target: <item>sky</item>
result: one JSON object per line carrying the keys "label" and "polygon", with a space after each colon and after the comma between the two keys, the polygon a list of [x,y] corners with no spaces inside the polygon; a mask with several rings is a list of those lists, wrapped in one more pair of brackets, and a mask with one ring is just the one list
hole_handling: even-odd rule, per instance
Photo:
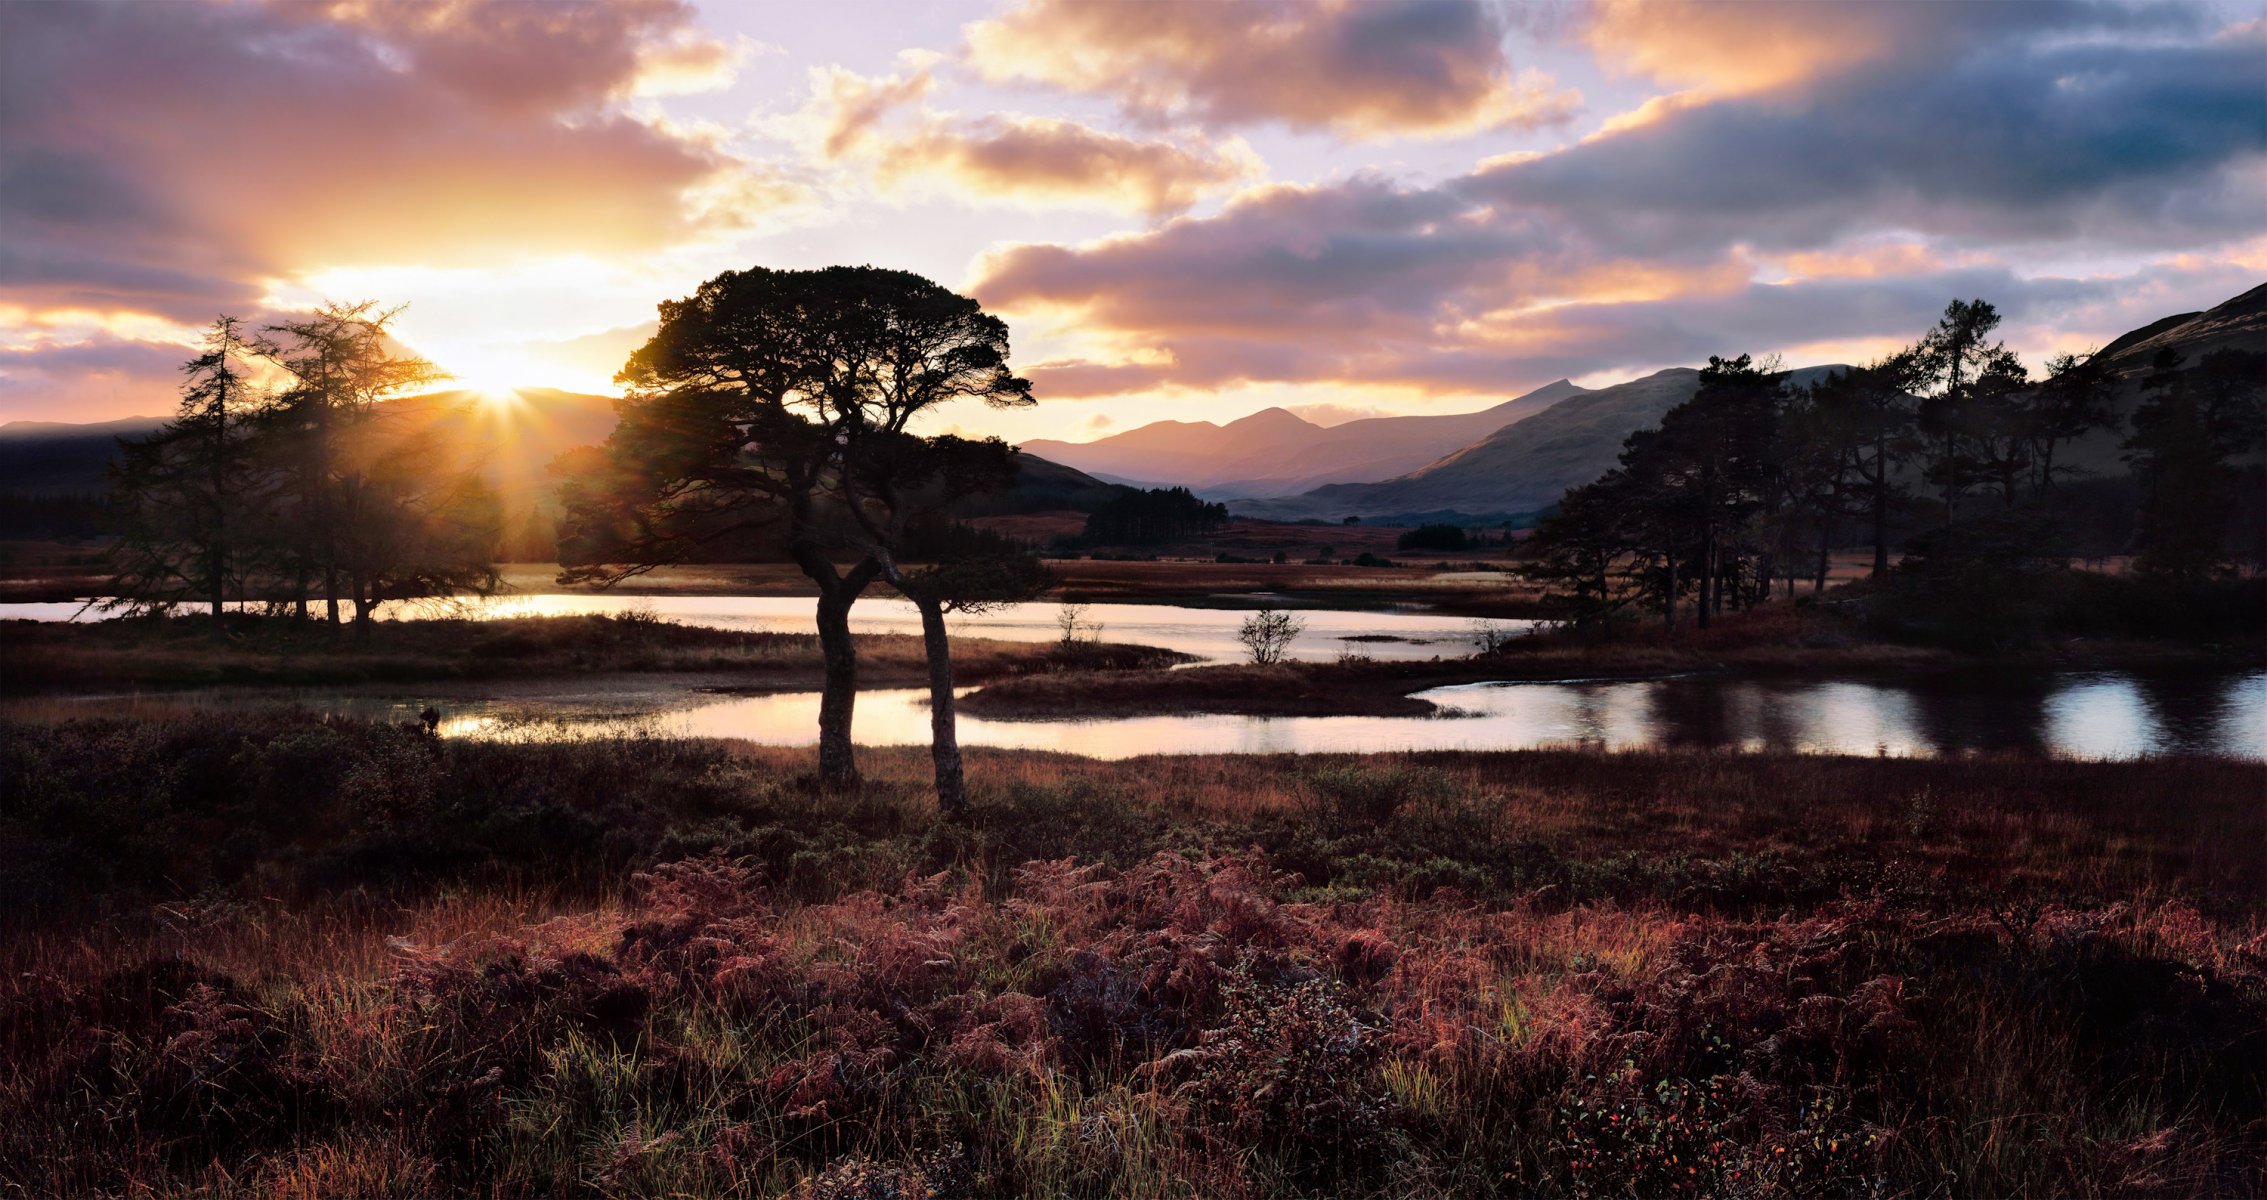
{"label": "sky", "polygon": [[2032,367],[2169,314],[2205,308],[2267,280],[2267,8],[2257,4],[1633,0],[1514,4],[1472,0],[1180,0],[776,3],[171,0],[0,4],[0,419],[87,421],[172,411],[189,345],[217,313],[264,321],[329,300],[403,303],[402,342],[483,393],[533,385],[613,393],[612,374],[651,331],[656,306],[725,269],[864,263],[919,271],[1005,317],[1037,407],[940,413],[940,431],[1085,440],[1162,419],[1223,421],[1279,404],[1325,424],[1375,414],[1475,411],[1562,377],[1595,387],[1720,354],[1778,354],[1787,365],[1863,361],[1916,338],[1951,298],[1990,299]]}

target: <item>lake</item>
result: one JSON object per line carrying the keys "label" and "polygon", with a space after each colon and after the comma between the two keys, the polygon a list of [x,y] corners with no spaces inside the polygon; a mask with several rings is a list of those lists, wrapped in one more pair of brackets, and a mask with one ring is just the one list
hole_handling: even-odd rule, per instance
{"label": "lake", "polygon": [[[1453,714],[1434,717],[1249,717],[1196,714],[1068,721],[960,719],[963,743],[1118,758],[1149,754],[1358,752],[1579,746],[1618,749],[1662,746],[1892,756],[2014,752],[2098,759],[2203,753],[2267,759],[2267,671],[2223,673],[2007,672],[1914,680],[1783,681],[1701,676],[1668,679],[1465,684],[1417,693]],[[222,689],[178,695],[181,703],[294,703],[347,714],[407,720],[428,701],[441,705],[447,736],[502,738],[649,734],[728,737],[781,746],[814,741],[818,693],[717,694],[654,675],[355,690]],[[753,630],[808,631],[812,600],[786,597],[516,596],[462,607],[467,615],[495,617],[644,610],[687,623]],[[1471,620],[1423,613],[1303,610],[1306,631],[1292,649],[1296,657],[1323,660],[1350,651],[1382,658],[1458,657],[1470,652],[1478,633]],[[1234,638],[1243,610],[1175,605],[1094,604],[1084,615],[1110,640],[1162,646],[1219,662],[1241,656]],[[860,693],[856,738],[867,745],[925,744],[929,731],[924,691],[903,688]],[[1037,642],[1058,637],[1055,603],[1034,603],[954,619],[956,634]],[[914,611],[900,600],[866,600],[852,610],[862,632],[918,632]],[[0,617],[67,618],[76,605],[0,605]],[[1530,623],[1503,620],[1496,628],[1514,633]],[[88,697],[90,708],[120,698]]]}
{"label": "lake", "polygon": [[[815,600],[803,597],[697,596],[637,596],[587,593],[518,595],[384,606],[383,617],[454,616],[488,619],[643,612],[685,624],[764,632],[813,633]],[[1327,661],[1348,650],[1382,660],[1464,656],[1474,651],[1482,626],[1504,634],[1523,632],[1536,623],[1524,620],[1488,620],[1416,612],[1304,609],[1296,611],[1305,628],[1290,650],[1292,658]],[[1244,617],[1267,596],[1223,596],[1223,607],[1158,604],[1097,603],[1086,606],[1082,618],[1104,640],[1163,647],[1211,661],[1236,661],[1244,655],[1235,635]],[[953,635],[1050,642],[1059,638],[1059,603],[1034,601],[948,619]],[[919,617],[911,604],[897,598],[862,598],[851,610],[852,627],[858,633],[920,634]],[[0,603],[0,619],[72,620],[83,607],[75,602]]]}

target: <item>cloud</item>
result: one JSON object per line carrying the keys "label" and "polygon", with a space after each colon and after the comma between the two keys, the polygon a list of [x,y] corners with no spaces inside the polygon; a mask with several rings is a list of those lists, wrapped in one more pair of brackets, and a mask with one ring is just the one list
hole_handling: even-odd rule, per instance
{"label": "cloud", "polygon": [[99,334],[83,341],[0,347],[0,420],[23,418],[51,419],[60,413],[75,421],[99,421],[131,416],[169,415],[176,405],[181,379],[179,365],[197,352],[185,344]]}
{"label": "cloud", "polygon": [[691,30],[691,8],[671,0],[595,5],[376,2],[321,4],[0,5],[0,117],[7,131],[0,177],[0,298],[30,307],[72,306],[153,312],[191,323],[264,294],[270,281],[313,269],[383,262],[486,262],[515,255],[652,250],[742,217],[741,207],[781,202],[784,193],[704,137],[632,118],[622,102],[671,78],[725,70],[732,52]]}
{"label": "cloud", "polygon": [[996,83],[1024,83],[1111,97],[1129,114],[1154,124],[1196,121],[1214,127],[1271,123],[1358,139],[1400,135],[1453,136],[1504,128],[1530,129],[1568,121],[1579,98],[1536,71],[1514,71],[1503,49],[1507,30],[1501,8],[1475,0],[1154,0],[1148,3],[1082,3],[1077,0],[1027,0],[1008,14],[967,27],[967,62],[981,77]]}
{"label": "cloud", "polygon": [[1956,58],[1979,44],[2064,30],[2137,32],[2195,28],[2195,15],[2174,5],[2122,6],[2087,0],[1962,0],[1958,3],[1755,0],[1735,6],[1711,0],[1594,0],[1574,23],[1577,36],[1609,71],[1638,75],[1708,96],[1758,92],[1827,79],[1862,65],[1894,60],[1911,65]]}
{"label": "cloud", "polygon": [[1035,394],[1049,400],[1064,400],[1116,395],[1162,385],[1176,376],[1170,363],[1128,363],[1106,364],[1080,359],[1046,361],[1023,369],[1024,376],[1032,380]]}
{"label": "cloud", "polygon": [[1287,410],[1312,424],[1324,427],[1330,427],[1358,420],[1400,415],[1394,410],[1366,405],[1353,405],[1330,402],[1318,402],[1287,406]]}
{"label": "cloud", "polygon": [[1261,174],[1261,161],[1241,139],[1211,140],[1186,132],[1174,139],[1136,139],[1055,118],[1005,114],[965,117],[931,111],[924,102],[934,86],[930,70],[925,65],[908,73],[870,80],[838,67],[814,72],[814,101],[801,118],[827,159],[861,162],[885,189],[942,188],[979,201],[1097,206],[1158,217],[1185,210],[1205,197]]}
{"label": "cloud", "polygon": [[[2267,127],[2259,120],[2267,58],[2243,31],[2131,38],[2123,9],[2084,27],[2061,6],[2039,5],[2050,30],[2015,30],[2024,6],[1967,18],[1967,41],[1929,43],[1937,59],[1894,46],[1849,69],[1770,91],[1690,98],[1553,152],[1485,162],[1465,177],[1417,187],[1366,175],[1314,186],[1272,185],[1242,192],[1218,213],[1082,244],[1004,246],[979,261],[973,290],[989,307],[1075,329],[1095,349],[1062,369],[1067,386],[1089,395],[1111,385],[1222,388],[1253,382],[1401,384],[1437,391],[1488,391],[1602,370],[1690,361],[1697,355],[1914,336],[1954,292],[2002,300],[2012,319],[2098,310],[2114,287],[2157,287],[2160,302],[2205,306],[2251,285],[2210,265],[2118,270],[2108,281],[2053,277],[2042,264],[2196,256],[2255,235],[2267,201]],[[1171,368],[1096,366],[1138,350]],[[1744,5],[1736,13],[1810,10]]]}
{"label": "cloud", "polygon": [[2125,45],[2089,41],[2063,44],[1986,43],[1949,62],[1848,71],[1797,96],[1756,95],[1679,108],[1644,124],[1545,155],[1483,169],[1462,186],[1478,200],[1551,210],[1585,238],[1641,252],[1737,241],[1780,248],[1808,248],[1863,229],[1898,228],[1961,240],[2035,241],[2083,238],[2116,246],[2165,246],[2250,231],[2267,208],[2267,126],[2260,121],[2260,96],[2267,91],[2267,57],[2259,46],[2226,41]]}

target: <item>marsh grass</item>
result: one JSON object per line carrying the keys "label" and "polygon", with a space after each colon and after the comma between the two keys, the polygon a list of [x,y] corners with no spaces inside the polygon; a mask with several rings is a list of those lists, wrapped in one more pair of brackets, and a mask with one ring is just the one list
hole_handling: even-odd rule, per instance
{"label": "marsh grass", "polygon": [[[816,687],[824,669],[816,635],[741,631],[671,622],[634,609],[621,614],[481,619],[454,617],[378,622],[366,637],[309,623],[244,615],[227,617],[227,639],[215,644],[206,617],[143,618],[84,622],[0,621],[0,654],[8,662],[4,687],[12,695],[89,688],[307,685],[506,678],[613,672],[699,672],[733,676],[747,687]],[[1105,671],[1173,665],[1188,657],[1162,649],[1103,643],[1058,646],[961,637],[954,642],[956,672],[971,682],[1053,671]],[[916,635],[858,635],[862,685],[900,686],[927,679],[925,651]]]}
{"label": "marsh grass", "polygon": [[0,1187],[29,1194],[663,1196],[2246,1195],[2267,1187],[2265,767],[2229,761],[1863,760],[1762,755],[1534,753],[1096,760],[975,751],[969,820],[936,822],[918,750],[868,751],[860,787],[819,790],[802,752],[654,739],[503,746],[435,740],[400,728],[274,712],[33,723],[0,728],[0,824],[14,905],[0,930]]}

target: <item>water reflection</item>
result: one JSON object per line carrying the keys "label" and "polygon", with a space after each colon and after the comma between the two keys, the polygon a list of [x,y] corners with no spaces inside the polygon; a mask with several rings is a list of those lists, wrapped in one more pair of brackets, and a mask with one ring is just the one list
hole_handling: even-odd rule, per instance
{"label": "water reflection", "polygon": [[[2267,759],[2267,672],[2237,676],[2136,677],[2127,675],[2069,674],[1995,683],[1783,682],[1696,677],[1647,681],[1471,684],[1419,693],[1457,715],[1432,718],[1168,716],[1072,721],[1001,721],[963,716],[960,732],[969,745],[1056,751],[1112,759],[1151,754],[1360,752],[1443,749],[1491,750],[1561,745],[1616,749],[1671,747],[1890,756],[2023,752],[2093,760],[2195,752]],[[526,698],[445,705],[447,735],[505,739],[649,733],[745,739],[779,746],[811,743],[819,702],[816,692],[728,697],[681,692],[634,713],[585,695],[548,708]],[[922,745],[929,734],[921,691],[907,689],[862,693],[856,715],[858,741],[871,745]],[[407,716],[412,704],[336,696],[322,706],[363,715]]]}

